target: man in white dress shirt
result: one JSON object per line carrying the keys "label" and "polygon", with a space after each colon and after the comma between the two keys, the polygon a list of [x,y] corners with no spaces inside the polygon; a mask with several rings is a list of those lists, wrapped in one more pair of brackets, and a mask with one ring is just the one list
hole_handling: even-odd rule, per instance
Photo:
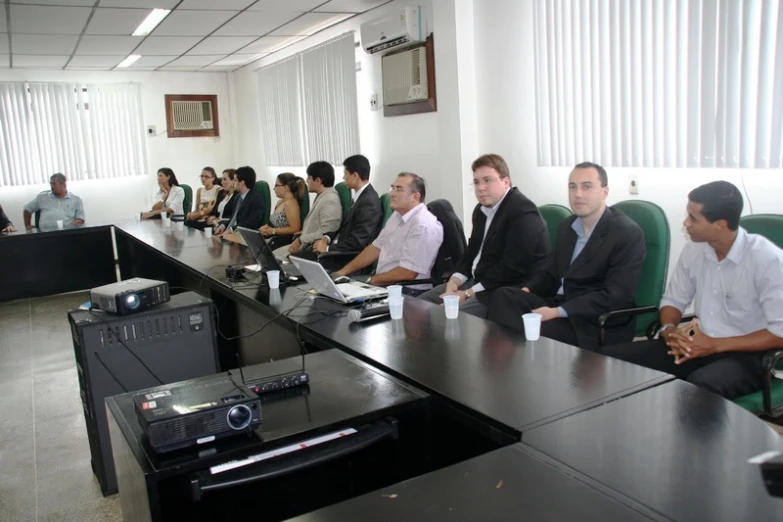
{"label": "man in white dress shirt", "polygon": [[[761,358],[766,350],[783,347],[783,251],[762,236],[748,233],[738,226],[743,204],[742,195],[734,185],[724,181],[716,181],[696,188],[690,193],[684,225],[692,241],[683,250],[660,305],[660,339],[606,347],[604,354],[669,373],[730,399],[756,391],[761,385]],[[685,325],[680,324],[683,313],[692,301],[697,318]]]}
{"label": "man in white dress shirt", "polygon": [[[404,172],[399,174],[391,188],[391,207],[394,212],[378,237],[348,264],[334,274],[337,276],[348,275],[364,268],[377,261],[376,273],[366,281],[372,284],[384,286],[394,284],[395,282],[429,278],[438,252],[443,240],[443,226],[425,205],[426,189],[424,180],[416,174]],[[412,285],[408,288],[415,290],[429,289],[432,285]]]}

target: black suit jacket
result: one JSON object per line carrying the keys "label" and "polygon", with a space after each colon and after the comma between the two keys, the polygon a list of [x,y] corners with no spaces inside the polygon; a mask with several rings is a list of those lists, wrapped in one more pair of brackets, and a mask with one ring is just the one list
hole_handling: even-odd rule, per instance
{"label": "black suit jacket", "polygon": [[0,230],[2,230],[12,224],[12,223],[6,215],[4,211],[0,205]]}
{"label": "black suit jacket", "polygon": [[[580,346],[586,348],[597,348],[599,340],[596,324],[598,317],[605,312],[634,306],[634,297],[641,274],[646,253],[645,236],[640,227],[632,220],[619,211],[607,207],[584,248],[571,264],[571,260],[578,237],[572,226],[577,217],[572,216],[562,222],[558,230],[554,255],[550,260],[547,269],[536,274],[526,285],[531,292],[545,298],[554,297],[556,303],[566,311],[569,320],[576,331]],[[634,320],[623,326],[607,328],[606,344],[629,341],[633,339]],[[557,295],[562,280],[564,291],[562,296]]]}
{"label": "black suit jacket", "polygon": [[330,246],[329,252],[359,252],[376,239],[380,232],[383,213],[382,206],[378,195],[371,183],[362,192],[343,221],[337,235],[337,242]]}
{"label": "black suit jacket", "polygon": [[[484,239],[484,232],[487,218],[481,210],[480,204],[475,207],[472,218],[472,231],[466,254],[456,267],[456,271],[481,283],[487,291],[504,286],[520,285],[535,273],[545,268],[550,251],[550,241],[547,227],[535,204],[514,187],[508,192],[498,208]],[[471,267],[481,247],[481,256],[474,275]]]}
{"label": "black suit jacket", "polygon": [[[240,193],[235,193],[234,197],[236,201],[235,205],[240,205],[237,213],[236,225],[253,229],[259,229],[265,222],[265,216],[268,215],[263,196],[258,192],[252,189],[246,193],[244,201],[240,204],[239,201],[241,197]],[[229,221],[233,218],[226,216]]]}

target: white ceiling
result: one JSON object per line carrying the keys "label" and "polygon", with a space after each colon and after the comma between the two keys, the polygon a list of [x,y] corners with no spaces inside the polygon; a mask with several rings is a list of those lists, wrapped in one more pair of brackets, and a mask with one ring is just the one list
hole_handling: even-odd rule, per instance
{"label": "white ceiling", "polygon": [[[231,71],[312,35],[332,25],[387,3],[392,0],[6,0],[0,4],[0,29],[0,68],[60,68],[68,70],[112,70],[131,53],[143,56],[126,70],[190,71]],[[147,37],[135,37],[130,35],[153,8],[173,9],[166,19]]]}

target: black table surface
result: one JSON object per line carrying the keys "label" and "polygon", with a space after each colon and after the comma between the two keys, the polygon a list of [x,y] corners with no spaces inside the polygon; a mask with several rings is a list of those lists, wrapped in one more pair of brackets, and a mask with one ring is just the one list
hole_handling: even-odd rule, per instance
{"label": "black table surface", "polygon": [[420,388],[443,397],[495,423],[521,432],[540,424],[671,379],[669,375],[544,338],[534,342],[526,341],[494,323],[463,313],[455,320],[446,320],[443,307],[414,298],[405,298],[403,319],[394,321],[387,319],[364,325],[349,323],[345,306],[323,299],[302,301],[304,285],[283,287],[278,291],[262,287],[237,291],[261,301],[280,311],[289,310],[298,303],[302,303],[289,316],[320,343],[338,347]]}
{"label": "black table surface", "polygon": [[783,499],[770,497],[766,492],[758,466],[747,463],[747,459],[769,450],[783,450],[782,438],[750,413],[731,402],[681,381],[674,381],[540,427],[523,434],[524,443],[629,498],[634,499],[672,520],[721,522],[783,520]]}
{"label": "black table surface", "polygon": [[[157,222],[131,222],[119,225],[129,235],[219,283],[236,289],[236,299],[249,306],[271,308],[280,312],[291,310],[289,317],[299,323],[303,337],[315,343],[342,349],[420,388],[448,399],[460,407],[495,424],[498,428],[515,433],[671,379],[667,374],[610,358],[545,338],[531,343],[491,322],[463,313],[457,320],[447,320],[442,307],[415,298],[406,298],[403,319],[395,321],[388,319],[361,326],[350,323],[346,316],[350,307],[321,298],[312,300],[306,293],[309,284],[282,284],[279,290],[270,290],[260,277],[252,276],[249,283],[228,283],[219,264],[230,262],[249,264],[255,262],[246,247],[202,236],[203,232],[193,230],[185,231],[185,247],[167,250],[166,233]],[[209,242],[221,244],[224,252],[221,257],[211,257]]]}
{"label": "black table surface", "polygon": [[[205,451],[205,446],[160,454],[155,453],[145,441],[133,407],[133,398],[138,392],[108,398],[106,402],[144,473],[155,473],[159,478],[198,470],[255,454],[263,447],[263,451],[295,441],[298,437],[336,430],[356,424],[371,416],[392,415],[401,408],[406,408],[426,400],[427,395],[337,350],[330,350],[306,356],[306,369],[312,378],[309,386],[288,390],[280,400],[262,403],[262,425],[254,433],[224,439],[210,445],[215,451]],[[246,380],[295,370],[302,367],[302,358],[292,358],[245,368],[243,373]],[[198,381],[216,378],[212,376],[193,380]],[[239,374],[235,372],[235,381],[241,382]],[[164,390],[166,385],[149,390]]]}
{"label": "black table surface", "polygon": [[506,447],[431,473],[291,519],[297,522],[337,522],[367,520],[382,522],[415,521],[524,521],[550,522],[572,521],[632,522],[655,519],[643,515],[633,503],[625,504],[596,489],[590,481],[576,478],[522,445]]}

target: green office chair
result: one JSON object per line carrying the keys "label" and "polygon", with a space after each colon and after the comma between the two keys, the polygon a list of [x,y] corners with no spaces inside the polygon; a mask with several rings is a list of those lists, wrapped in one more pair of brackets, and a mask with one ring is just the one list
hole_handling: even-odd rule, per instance
{"label": "green office chair", "polygon": [[[765,414],[771,417],[783,416],[783,350],[769,350],[762,359],[762,389],[758,391],[735,399],[735,403],[756,414]],[[749,233],[762,235],[774,243],[779,247],[783,248],[783,215],[765,214],[760,214],[742,217],[739,224]],[[776,370],[781,376],[776,378]]]}
{"label": "green office chair", "polygon": [[546,223],[549,231],[551,248],[554,250],[556,243],[556,239],[559,226],[564,220],[572,215],[572,213],[570,209],[564,206],[556,204],[547,204],[539,207],[539,212]]}
{"label": "green office chair", "polygon": [[656,204],[641,200],[629,200],[617,203],[612,208],[625,214],[640,226],[645,235],[646,255],[640,279],[635,296],[636,307],[629,309],[613,311],[600,315],[598,322],[602,330],[625,319],[636,318],[636,337],[645,336],[651,327],[658,319],[658,310],[665,287],[668,268],[670,245],[670,231],[667,218],[663,210]]}
{"label": "green office chair", "polygon": [[380,200],[382,205],[383,213],[383,217],[382,221],[381,228],[385,227],[388,220],[391,216],[393,212],[393,210],[390,205],[391,205],[390,195],[387,193],[385,193],[380,196]]}
{"label": "green office chair", "polygon": [[351,207],[352,198],[351,191],[344,182],[341,182],[337,184],[336,183],[335,187],[340,199],[342,210],[342,216],[343,220],[346,218]]}
{"label": "green office chair", "polygon": [[300,203],[300,220],[301,226],[303,226],[306,217],[309,212],[310,208],[310,201],[309,192],[306,191],[302,200]]}
{"label": "green office chair", "polygon": [[183,213],[186,215],[191,212],[191,208],[193,199],[193,193],[192,189],[189,185],[185,184],[180,184],[180,186],[184,191],[185,195],[183,201]]}
{"label": "green office chair", "polygon": [[265,207],[267,210],[262,225],[270,225],[271,205],[270,187],[266,181],[257,181],[254,186],[254,189],[262,195],[264,201]]}

